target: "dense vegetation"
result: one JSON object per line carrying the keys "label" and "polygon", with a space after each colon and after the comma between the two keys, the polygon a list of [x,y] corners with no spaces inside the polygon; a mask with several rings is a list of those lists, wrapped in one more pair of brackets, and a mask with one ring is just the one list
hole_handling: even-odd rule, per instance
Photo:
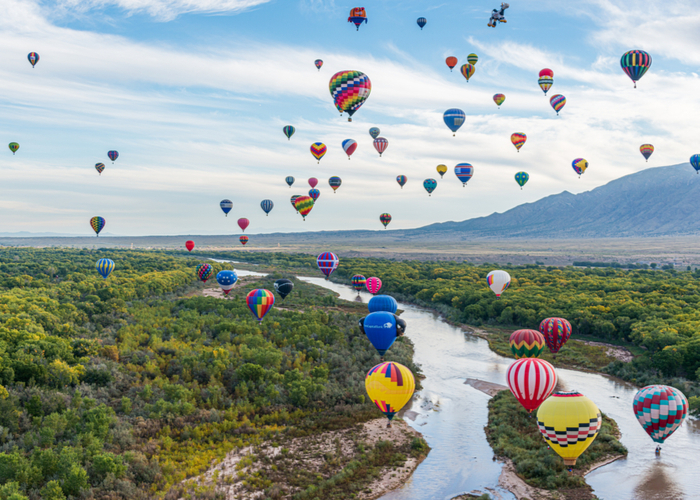
{"label": "dense vegetation", "polygon": [[[142,252],[105,250],[2,249],[0,258],[0,500],[85,498],[138,500],[159,496],[178,499],[181,480],[200,473],[231,449],[272,439],[343,428],[380,415],[365,398],[364,375],[380,358],[357,328],[358,311],[337,306],[334,296],[298,281],[296,290],[284,303],[286,310],[273,309],[262,324],[254,320],[241,297],[254,286],[272,287],[273,276],[235,288],[230,301],[200,296],[193,268],[199,260]],[[390,359],[401,362],[416,372],[410,342],[402,338],[392,349]],[[94,269],[96,259],[111,257],[118,267],[108,280],[103,280]],[[250,484],[251,489],[269,490],[269,482]],[[389,450],[384,458],[393,464],[397,457]],[[371,456],[381,463],[381,449]]]}

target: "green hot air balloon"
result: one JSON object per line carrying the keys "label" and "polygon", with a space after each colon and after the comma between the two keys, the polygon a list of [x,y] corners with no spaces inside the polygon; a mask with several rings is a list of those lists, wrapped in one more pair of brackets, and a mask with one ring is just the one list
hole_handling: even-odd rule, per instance
{"label": "green hot air balloon", "polygon": [[529,178],[529,174],[525,172],[519,172],[515,174],[515,179],[518,184],[521,188],[528,182]]}
{"label": "green hot air balloon", "polygon": [[9,149],[13,152],[13,156],[19,148],[20,146],[19,144],[15,142],[12,142],[8,144]]}

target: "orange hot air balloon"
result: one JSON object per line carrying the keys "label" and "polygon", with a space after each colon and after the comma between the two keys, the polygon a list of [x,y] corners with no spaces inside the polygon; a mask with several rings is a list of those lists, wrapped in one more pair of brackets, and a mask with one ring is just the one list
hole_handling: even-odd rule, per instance
{"label": "orange hot air balloon", "polygon": [[458,64],[458,60],[456,57],[452,56],[446,58],[446,63],[452,73],[453,68]]}
{"label": "orange hot air balloon", "polygon": [[522,133],[513,133],[511,136],[511,141],[516,148],[518,152],[525,143],[527,139],[527,138],[526,134]]}

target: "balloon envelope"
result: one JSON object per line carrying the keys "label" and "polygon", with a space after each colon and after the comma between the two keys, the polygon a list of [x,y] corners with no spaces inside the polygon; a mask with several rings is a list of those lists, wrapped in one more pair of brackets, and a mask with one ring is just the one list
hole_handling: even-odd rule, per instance
{"label": "balloon envelope", "polygon": [[114,161],[118,158],[119,154],[116,150],[110,150],[112,151],[108,151],[108,156],[112,161],[114,164]]}
{"label": "balloon envelope", "polygon": [[381,157],[382,153],[387,149],[388,145],[388,141],[387,139],[382,137],[377,137],[373,142],[374,147]]}
{"label": "balloon envelope", "polygon": [[101,174],[105,169],[105,165],[102,163],[97,163],[96,165],[95,163],[95,168],[101,176]]}
{"label": "balloon envelope", "polygon": [[644,156],[645,160],[648,160],[651,155],[654,151],[654,146],[650,144],[644,144],[640,146],[640,151],[643,156]]}
{"label": "balloon envelope", "polygon": [[572,328],[570,323],[566,319],[553,317],[554,318],[547,318],[540,323],[539,330],[543,336],[547,346],[552,354],[556,354],[569,338],[572,332]]}
{"label": "balloon envelope", "polygon": [[329,89],[336,107],[340,110],[348,113],[349,117],[348,121],[352,121],[352,115],[360,108],[370,95],[372,86],[370,81],[367,75],[359,71],[350,70],[348,71],[341,71],[333,75],[329,83]]}
{"label": "balloon envelope", "polygon": [[247,227],[249,226],[250,222],[247,218],[239,218],[237,222],[242,231],[244,232]]}
{"label": "balloon envelope", "polygon": [[465,114],[462,110],[455,108],[451,108],[444,112],[443,119],[445,123],[452,132],[453,130],[453,137],[456,132],[463,124],[466,118]]}
{"label": "balloon envelope", "polygon": [[309,184],[311,188],[315,188],[318,184],[318,179],[313,177],[312,177],[308,179],[308,184]]}
{"label": "balloon envelope", "polygon": [[365,383],[366,390],[369,397],[386,417],[391,421],[396,413],[408,403],[412,397],[415,389],[415,380],[413,375],[408,368],[398,363],[392,362],[383,362],[369,370],[366,376]]}
{"label": "balloon envelope", "polygon": [[519,172],[515,174],[515,178],[516,182],[521,188],[528,182],[529,178],[529,174],[525,172]]}
{"label": "balloon envelope", "polygon": [[383,224],[385,228],[386,228],[391,221],[392,220],[392,216],[390,214],[386,213],[382,213],[379,218],[381,223]]}
{"label": "balloon envelope", "polygon": [[248,307],[257,320],[261,322],[265,316],[272,308],[275,302],[275,298],[273,293],[265,289],[254,289],[246,295],[246,303]]}
{"label": "balloon envelope", "polygon": [[382,286],[382,282],[379,278],[375,277],[371,277],[367,279],[365,284],[366,288],[370,293],[375,294],[380,290]]}
{"label": "balloon envelope", "polygon": [[348,157],[349,158],[355,151],[357,147],[357,144],[355,140],[351,139],[347,139],[342,142],[342,146],[344,150]]}
{"label": "balloon envelope", "polygon": [[10,142],[8,146],[11,151],[12,151],[14,155],[18,150],[20,146],[17,142]]}
{"label": "balloon envelope", "polygon": [[563,108],[566,103],[566,99],[564,95],[556,94],[550,98],[550,103],[552,107],[557,113],[558,116],[560,110]]}
{"label": "balloon envelope", "polygon": [[636,83],[648,70],[652,63],[652,57],[647,53],[640,50],[631,50],[622,55],[620,63],[622,70],[627,74],[634,83],[634,88],[636,88]]}
{"label": "balloon envelope", "polygon": [[107,279],[115,268],[115,263],[111,259],[103,258],[98,260],[96,264],[96,268],[99,274],[105,279]]}
{"label": "balloon envelope", "polygon": [[310,191],[309,189],[308,195],[312,198],[314,202],[320,197],[320,191],[317,189],[311,189]]}
{"label": "balloon envelope", "polygon": [[458,63],[458,59],[456,57],[452,56],[448,57],[447,57],[445,62],[452,72],[452,70]]}
{"label": "balloon envelope", "polygon": [[191,240],[187,240],[185,244],[186,249],[191,252],[194,248],[195,247],[195,243]]}
{"label": "balloon envelope", "polygon": [[288,176],[285,178],[285,182],[289,185],[290,189],[291,187],[294,183],[295,182],[295,178],[292,176]]}
{"label": "balloon envelope", "polygon": [[467,60],[469,64],[475,65],[478,61],[478,55],[474,53],[470,53],[467,57]]}
{"label": "balloon envelope", "polygon": [[239,238],[240,243],[244,246],[246,245],[249,240],[249,237],[245,235],[241,235]]}
{"label": "balloon envelope", "polygon": [[417,19],[417,23],[418,25],[421,29],[422,31],[423,27],[427,24],[427,22],[426,18],[422,17],[421,17]]}
{"label": "balloon envelope", "polygon": [[373,139],[375,139],[379,136],[380,132],[380,129],[377,127],[373,127],[369,129],[369,133]]}
{"label": "balloon envelope", "polygon": [[297,212],[301,214],[305,221],[305,216],[309,214],[314,205],[314,200],[309,196],[298,196],[294,201],[294,207],[296,208]]}
{"label": "balloon envelope", "polygon": [[574,170],[579,176],[585,172],[589,165],[587,161],[588,160],[586,160],[582,158],[577,158],[572,161],[572,167]]}
{"label": "balloon envelope", "polygon": [[429,193],[429,195],[434,191],[437,186],[437,181],[434,179],[428,179],[424,180],[423,185],[424,189]]}
{"label": "balloon envelope", "polygon": [[528,329],[520,329],[522,330],[517,330],[512,333],[509,340],[511,350],[516,359],[525,358],[538,358],[543,351],[545,346],[545,339],[539,331]]}
{"label": "balloon envelope", "polygon": [[318,160],[318,163],[320,163],[320,159],[326,154],[327,149],[326,145],[320,142],[316,142],[311,145],[310,149],[312,156]]}
{"label": "balloon envelope", "polygon": [[224,270],[217,273],[216,278],[218,284],[225,295],[228,295],[231,290],[235,285],[238,279],[237,273],[232,270]]}
{"label": "balloon envelope", "polygon": [[318,70],[320,70],[323,64],[323,61],[320,59],[318,59],[314,61],[314,63]]}
{"label": "balloon envelope", "polygon": [[511,141],[518,151],[518,152],[525,143],[527,139],[527,138],[526,134],[522,133],[513,133],[511,136]]}
{"label": "balloon envelope", "polygon": [[446,174],[447,170],[447,166],[443,164],[441,164],[436,167],[437,172],[440,174],[441,178],[443,178],[445,172]]}
{"label": "balloon envelope", "polygon": [[376,295],[369,300],[368,304],[368,308],[369,312],[376,312],[381,311],[390,313],[395,314],[398,308],[397,302],[392,296],[386,295]]}
{"label": "balloon envelope", "polygon": [[36,64],[40,59],[39,54],[35,52],[30,52],[27,57],[33,68]]}
{"label": "balloon envelope", "polygon": [[95,232],[98,237],[100,232],[104,227],[106,223],[106,222],[104,218],[99,216],[95,216],[90,219],[90,225]]}
{"label": "balloon envelope", "polygon": [[486,280],[488,285],[495,294],[498,299],[500,296],[508,287],[510,285],[511,279],[510,275],[506,272],[501,270],[495,270],[488,273]]}
{"label": "balloon envelope", "polygon": [[506,376],[508,386],[515,397],[529,413],[536,409],[551,395],[555,388],[557,381],[556,373],[553,366],[548,362],[544,360],[536,358],[523,358],[516,361],[508,368]]}
{"label": "balloon envelope", "polygon": [[293,291],[294,285],[292,281],[288,279],[280,279],[274,282],[274,287],[276,292],[284,299]]}
{"label": "balloon envelope", "polygon": [[326,277],[327,280],[339,265],[339,259],[335,253],[329,252],[324,252],[317,257],[317,266]]}
{"label": "balloon envelope", "polygon": [[288,125],[283,127],[283,132],[288,139],[290,139],[293,134],[294,136],[295,131],[295,127],[291,126],[292,125]]}
{"label": "balloon envelope", "polygon": [[500,93],[499,94],[495,94],[493,97],[494,102],[500,107],[501,104],[505,101],[506,97],[504,94]]}
{"label": "balloon envelope", "polygon": [[365,276],[361,275],[354,275],[351,279],[351,285],[355,290],[359,292],[360,290],[364,289],[366,284],[366,280]]}
{"label": "balloon envelope", "polygon": [[397,338],[396,320],[394,314],[383,311],[379,311],[371,313],[361,320],[360,325],[366,335],[372,344],[381,356],[384,356],[386,352],[391,346]]}
{"label": "balloon envelope", "polygon": [[471,77],[474,74],[475,70],[475,66],[472,64],[463,64],[461,68],[461,73],[465,78],[468,82]]}
{"label": "balloon envelope", "polygon": [[329,184],[331,188],[332,188],[334,192],[341,186],[342,182],[341,178],[337,176],[333,176],[329,178]]}
{"label": "balloon envelope", "polygon": [[211,277],[213,270],[211,265],[207,263],[202,263],[196,266],[196,274],[199,280],[206,282]]}
{"label": "balloon envelope", "polygon": [[634,397],[633,404],[634,413],[640,424],[650,437],[657,443],[662,443],[679,428],[688,413],[688,401],[682,392],[672,387],[663,385],[652,385],[645,387],[638,391]]}
{"label": "balloon envelope", "polygon": [[226,216],[232,210],[233,206],[233,204],[231,200],[225,199],[220,202],[220,207]]}
{"label": "balloon envelope", "polygon": [[268,215],[273,208],[275,204],[271,201],[273,200],[266,199],[261,202],[261,207],[263,211]]}
{"label": "balloon envelope", "polygon": [[407,177],[403,175],[399,175],[396,179],[398,184],[402,187],[401,188],[405,185],[407,181]]}
{"label": "balloon envelope", "polygon": [[461,163],[456,165],[454,169],[455,174],[458,178],[463,184],[465,187],[467,183],[472,177],[474,172],[474,168],[471,164],[467,163]]}

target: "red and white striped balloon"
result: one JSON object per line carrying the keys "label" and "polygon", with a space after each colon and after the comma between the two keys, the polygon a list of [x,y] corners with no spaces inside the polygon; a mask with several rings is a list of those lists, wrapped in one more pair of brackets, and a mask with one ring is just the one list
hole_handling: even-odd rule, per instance
{"label": "red and white striped balloon", "polygon": [[371,278],[367,278],[365,285],[367,289],[370,293],[375,294],[381,289],[382,283],[380,279],[376,277],[369,277]]}
{"label": "red and white striped balloon", "polygon": [[536,358],[523,358],[518,360],[510,366],[507,372],[507,380],[508,386],[515,397],[523,406],[527,410],[531,412],[539,407],[554,391],[557,381],[557,377],[553,366],[548,362],[544,360]]}

